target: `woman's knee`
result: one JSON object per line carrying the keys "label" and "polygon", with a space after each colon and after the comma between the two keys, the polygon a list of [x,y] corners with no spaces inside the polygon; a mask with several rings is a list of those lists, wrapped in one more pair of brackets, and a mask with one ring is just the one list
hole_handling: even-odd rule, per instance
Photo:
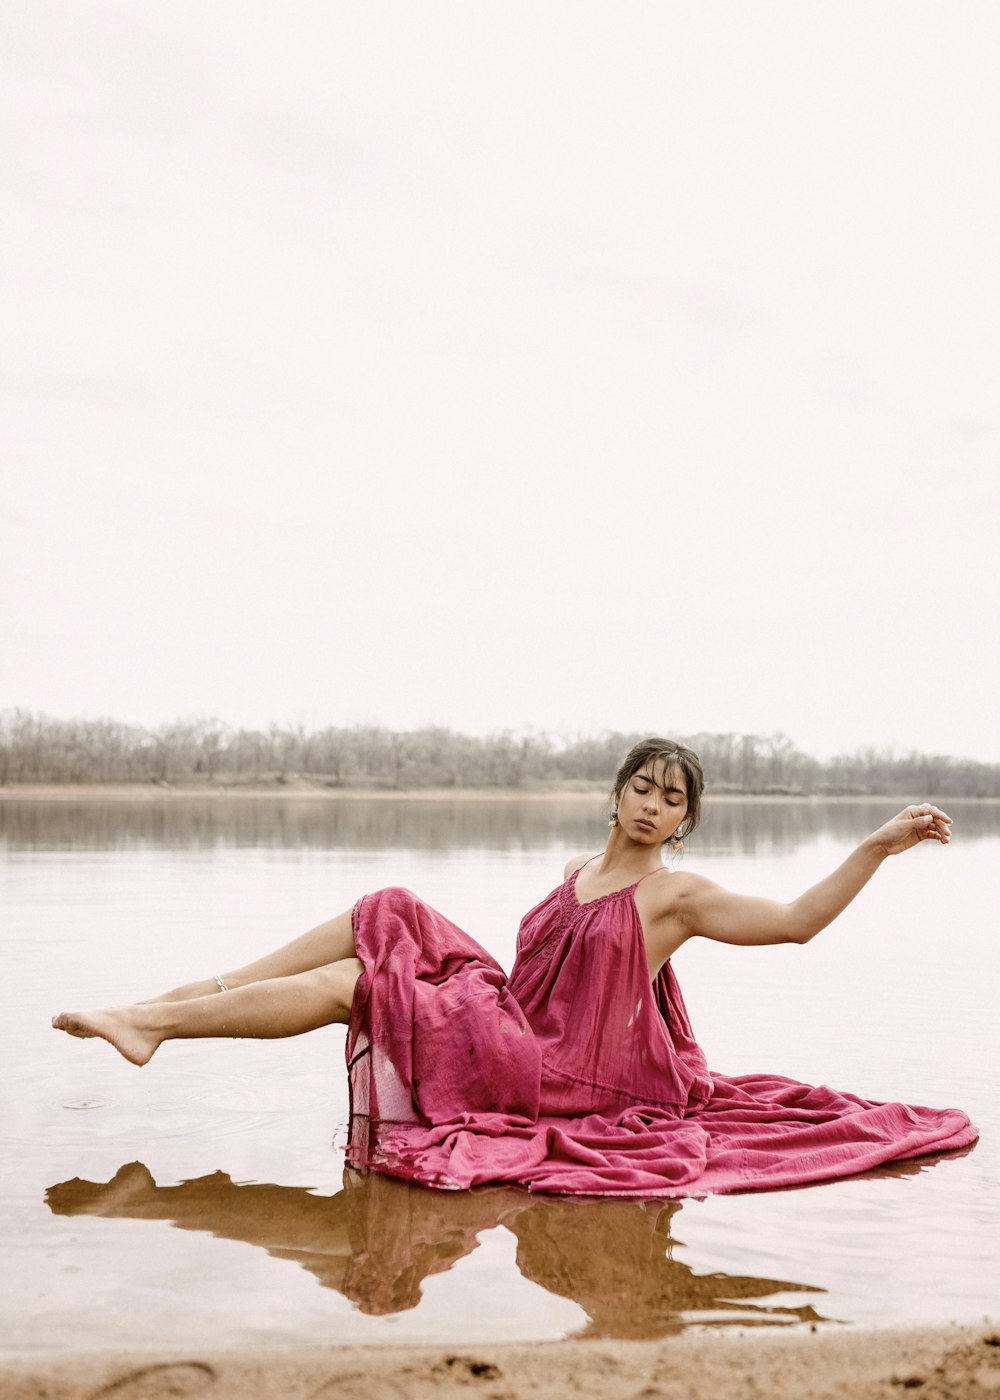
{"label": "woman's knee", "polygon": [[355,987],[360,976],[364,970],[361,960],[352,956],[316,969],[311,975],[315,980],[316,986],[329,1001],[338,1018],[345,1020],[349,1019]]}

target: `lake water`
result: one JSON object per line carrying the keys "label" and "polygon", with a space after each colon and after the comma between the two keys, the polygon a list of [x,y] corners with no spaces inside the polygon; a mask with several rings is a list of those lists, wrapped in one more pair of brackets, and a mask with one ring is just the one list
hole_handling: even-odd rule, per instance
{"label": "lake water", "polygon": [[[955,839],[948,849],[927,845],[888,862],[842,919],[805,948],[736,949],[695,941],[674,959],[695,1029],[713,1067],[724,1074],[769,1070],[883,1099],[965,1107],[983,1134],[971,1151],[796,1190],[661,1203],[554,1201],[510,1189],[448,1194],[345,1173],[341,1149],[348,1110],[341,1026],[286,1042],[168,1042],[141,1072],[101,1044],[52,1033],[48,1018],[58,1009],[129,1002],[259,955],[381,885],[406,884],[469,931],[510,968],[519,916],[557,883],[568,857],[604,844],[599,800],[409,801],[208,797],[204,799],[0,801],[3,1088],[0,1212],[6,1255],[0,1314],[5,1349],[434,1342],[600,1336],[658,1337],[689,1326],[785,1326],[973,1321],[1000,1313],[1000,1177],[997,1027],[1000,806],[954,802]],[[789,899],[836,865],[855,841],[893,812],[892,803],[717,803],[681,860],[731,888]]]}

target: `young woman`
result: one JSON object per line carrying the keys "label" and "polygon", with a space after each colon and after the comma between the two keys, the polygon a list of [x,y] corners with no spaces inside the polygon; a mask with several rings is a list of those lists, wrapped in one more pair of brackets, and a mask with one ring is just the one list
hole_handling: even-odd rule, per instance
{"label": "young woman", "polygon": [[862,842],[838,869],[789,904],[732,894],[700,876],[665,869],[661,849],[695,830],[704,783],[698,758],[681,744],[650,738],[629,752],[615,779],[609,839],[603,852],[568,862],[564,882],[523,918],[511,977],[469,936],[407,891],[392,887],[361,898],[354,907],[258,961],[130,1007],[56,1016],[52,1025],[79,1037],[102,1037],[138,1066],[146,1063],[165,1039],[209,1036],[267,1038],[293,1036],[336,1021],[348,1024],[352,1163],[441,1187],[506,1181],[560,1193],[669,1196],[784,1186],[855,1173],[887,1161],[966,1146],[977,1133],[963,1112],[879,1103],[772,1075],[729,1077],[711,1073],[694,1039],[670,959],[688,938],[701,936],[740,946],[809,941],[841,912],[887,858],[929,839],[947,845],[951,818],[929,803],[908,807]]}

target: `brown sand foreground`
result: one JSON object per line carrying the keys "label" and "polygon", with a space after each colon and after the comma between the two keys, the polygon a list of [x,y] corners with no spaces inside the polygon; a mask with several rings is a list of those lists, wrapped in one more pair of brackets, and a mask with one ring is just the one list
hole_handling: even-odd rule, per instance
{"label": "brown sand foreground", "polygon": [[1000,1328],[983,1325],[909,1329],[777,1334],[690,1333],[657,1342],[568,1341],[539,1344],[404,1348],[344,1348],[177,1354],[159,1352],[61,1355],[0,1361],[0,1392],[6,1400],[161,1400],[168,1397],[203,1396],[208,1400],[254,1400],[264,1396],[287,1400],[476,1400],[553,1400],[570,1395],[603,1400],[873,1400],[913,1394],[927,1400],[1000,1395]]}

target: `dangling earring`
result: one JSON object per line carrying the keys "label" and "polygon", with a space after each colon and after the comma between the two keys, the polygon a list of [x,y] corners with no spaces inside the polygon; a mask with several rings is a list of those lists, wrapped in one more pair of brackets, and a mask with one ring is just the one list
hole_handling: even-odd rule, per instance
{"label": "dangling earring", "polygon": [[618,823],[618,812],[617,807],[613,807],[610,814],[610,819],[608,823],[609,828],[614,828]]}
{"label": "dangling earring", "polygon": [[683,840],[675,837],[672,840],[671,844],[673,853],[678,854],[683,850]]}

